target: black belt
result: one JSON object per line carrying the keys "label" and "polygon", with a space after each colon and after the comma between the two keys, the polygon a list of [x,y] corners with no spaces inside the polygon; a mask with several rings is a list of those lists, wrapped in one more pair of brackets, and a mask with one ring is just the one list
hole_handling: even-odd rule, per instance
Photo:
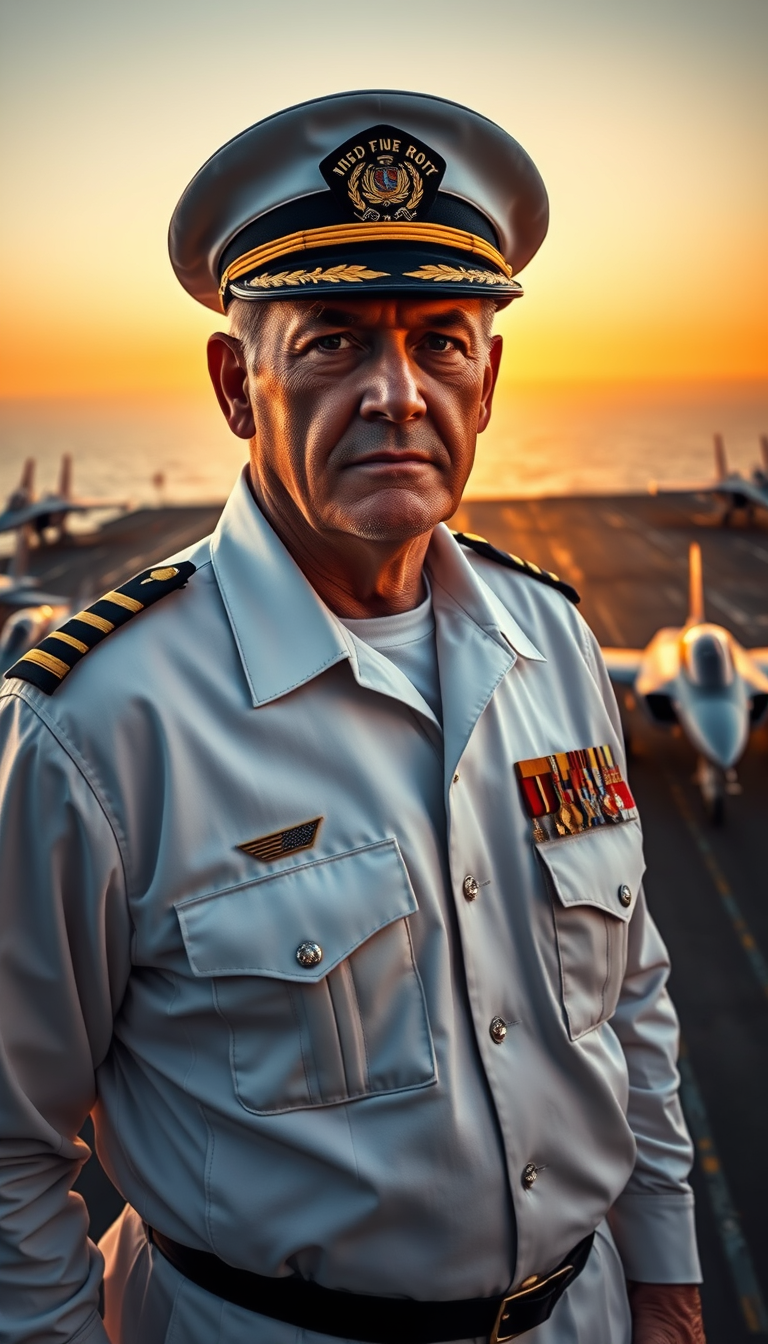
{"label": "black belt", "polygon": [[184,1246],[149,1227],[147,1236],[177,1270],[201,1288],[240,1307],[315,1332],[368,1344],[434,1344],[483,1336],[492,1344],[501,1344],[533,1329],[548,1319],[558,1299],[583,1269],[592,1247],[594,1232],[580,1242],[549,1276],[532,1276],[514,1293],[494,1297],[432,1302],[354,1294],[326,1288],[296,1276],[274,1278],[231,1266],[213,1254]]}

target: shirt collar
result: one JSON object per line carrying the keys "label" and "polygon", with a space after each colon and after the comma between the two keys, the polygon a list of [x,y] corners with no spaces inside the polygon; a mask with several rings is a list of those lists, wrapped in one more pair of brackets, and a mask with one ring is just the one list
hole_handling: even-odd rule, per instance
{"label": "shirt collar", "polygon": [[543,662],[547,659],[537,648],[506,607],[482,578],[448,528],[441,523],[434,531],[426,560],[433,586],[433,599],[436,615],[446,598],[461,608],[465,615],[504,647],[511,647],[514,652],[530,660]]}
{"label": "shirt collar", "polygon": [[[249,489],[246,466],[229,497],[211,541],[211,555],[214,572],[255,706],[270,702],[312,679],[334,664],[349,658],[354,676],[365,683],[352,639],[315,591],[259,509]],[[477,573],[447,528],[443,524],[435,529],[426,558],[432,583],[436,615],[446,599],[500,644],[529,659],[544,661],[543,657],[497,597]]]}
{"label": "shirt collar", "polygon": [[248,486],[246,466],[228,499],[210,544],[213,569],[245,671],[255,706],[270,702],[316,676],[330,666],[350,656],[342,630],[258,508]]}

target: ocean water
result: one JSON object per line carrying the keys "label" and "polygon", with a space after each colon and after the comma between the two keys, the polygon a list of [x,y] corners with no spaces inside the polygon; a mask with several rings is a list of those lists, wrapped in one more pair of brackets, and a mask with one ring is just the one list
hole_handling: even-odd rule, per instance
{"label": "ocean water", "polygon": [[[631,385],[504,385],[497,394],[492,423],[479,440],[475,465],[466,490],[466,498],[493,498],[645,491],[650,479],[708,479],[713,473],[712,435],[723,433],[730,465],[747,471],[759,461],[759,435],[768,433],[768,386],[767,382]],[[0,400],[0,501],[18,481],[25,457],[36,458],[36,486],[41,492],[55,488],[62,452],[73,454],[76,493],[118,496],[134,503],[201,502],[224,499],[245,457],[247,446],[230,434],[212,396],[194,395],[131,399]]]}

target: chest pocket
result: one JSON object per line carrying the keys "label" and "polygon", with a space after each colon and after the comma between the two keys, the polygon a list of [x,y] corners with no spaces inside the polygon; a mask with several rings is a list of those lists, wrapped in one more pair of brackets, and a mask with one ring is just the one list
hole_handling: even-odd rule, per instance
{"label": "chest pocket", "polygon": [[548,873],[553,897],[553,908],[561,976],[561,994],[570,1037],[575,1041],[611,1017],[617,1004],[626,967],[629,922],[636,902],[645,867],[642,849],[642,833],[638,822],[630,821],[537,846],[537,852]]}
{"label": "chest pocket", "polygon": [[367,1096],[423,1087],[436,1081],[435,1058],[422,985],[414,960],[408,921],[418,906],[396,841],[392,839],[268,875],[246,885],[180,902],[176,908],[192,974],[211,978],[217,1009],[229,1026],[234,1087],[242,1107],[260,1115],[349,1101]]}

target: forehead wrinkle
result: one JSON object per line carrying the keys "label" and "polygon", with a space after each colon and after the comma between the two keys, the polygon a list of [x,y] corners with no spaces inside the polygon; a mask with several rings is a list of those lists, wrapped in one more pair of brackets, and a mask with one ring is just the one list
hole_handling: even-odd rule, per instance
{"label": "forehead wrinkle", "polygon": [[359,325],[365,320],[360,314],[353,311],[322,306],[318,311],[310,313],[309,318],[310,322],[315,322],[331,326],[354,326]]}
{"label": "forehead wrinkle", "polygon": [[[464,308],[455,307],[445,311],[438,309],[419,315],[417,320],[413,321],[405,317],[400,321],[395,321],[394,326],[414,327],[448,327],[458,325],[470,328],[474,325],[471,314]],[[318,306],[315,311],[310,312],[308,319],[310,324],[316,323],[329,326],[344,326],[351,327],[365,325],[380,325],[379,321],[373,321],[360,311]]]}
{"label": "forehead wrinkle", "polygon": [[470,328],[473,324],[472,319],[466,309],[458,307],[447,311],[437,310],[416,325],[426,325],[434,327],[447,327],[457,325],[463,325]]}

